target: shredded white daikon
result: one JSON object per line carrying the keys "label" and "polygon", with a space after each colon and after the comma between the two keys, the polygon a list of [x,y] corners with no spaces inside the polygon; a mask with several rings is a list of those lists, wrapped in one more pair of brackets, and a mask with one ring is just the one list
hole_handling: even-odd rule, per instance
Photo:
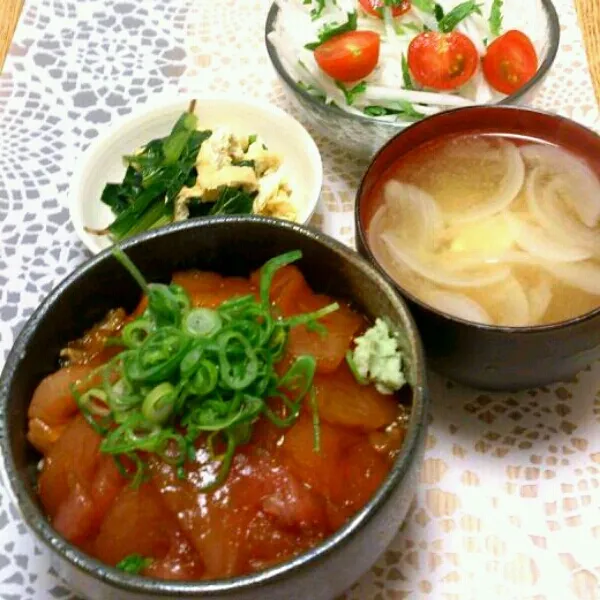
{"label": "shredded white daikon", "polygon": [[[402,69],[402,60],[407,54],[410,42],[423,29],[438,30],[438,23],[434,15],[420,9],[421,2],[414,2],[407,13],[394,18],[390,7],[384,7],[380,19],[366,13],[357,0],[275,0],[281,10],[274,29],[269,35],[269,40],[278,53],[288,73],[301,85],[328,103],[333,103],[349,113],[367,115],[378,120],[407,122],[451,108],[499,101],[504,97],[489,86],[479,69],[468,83],[455,91],[443,92],[422,89],[413,81],[410,89],[405,82]],[[355,11],[358,17],[357,30],[377,31],[381,39],[379,62],[374,71],[364,79],[367,88],[348,99],[333,79],[323,72],[317,64],[312,51],[304,49],[306,44],[316,42],[324,25],[345,23],[349,14]],[[546,51],[544,34],[545,24],[540,0],[504,0],[502,11],[503,23],[502,32],[517,28],[526,33],[534,45],[541,61]],[[485,55],[486,47],[494,38],[488,21],[494,0],[480,0],[481,14],[473,13],[458,24],[456,30],[471,38],[480,56]],[[463,0],[436,0],[447,14]],[[373,112],[372,106],[395,114],[377,114],[385,111]],[[350,89],[359,82],[346,85]],[[316,9],[319,17],[313,19]]]}

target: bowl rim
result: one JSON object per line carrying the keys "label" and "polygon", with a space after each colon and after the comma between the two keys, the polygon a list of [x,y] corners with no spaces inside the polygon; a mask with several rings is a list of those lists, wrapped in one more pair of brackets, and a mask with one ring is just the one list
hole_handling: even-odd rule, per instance
{"label": "bowl rim", "polygon": [[[268,37],[275,27],[275,22],[281,9],[275,0],[269,10],[266,18],[264,39],[268,55],[275,70],[293,92],[315,107],[325,110],[338,117],[369,125],[376,125],[394,130],[408,127],[412,125],[400,124],[394,121],[385,121],[370,117],[347,112],[337,106],[328,104],[316,98],[298,85],[285,68],[273,44]],[[559,50],[561,34],[559,15],[552,0],[540,0],[543,9],[548,19],[549,29],[549,44],[548,51],[544,59],[538,67],[536,74],[524,85],[520,89],[497,102],[485,104],[485,106],[502,106],[516,104],[546,77],[552,66]],[[445,109],[439,112],[446,112],[453,109]],[[424,117],[415,122],[423,120],[429,117]]]}
{"label": "bowl rim", "polygon": [[80,265],[52,290],[28,320],[19,334],[9,354],[0,378],[0,465],[7,476],[7,487],[23,519],[33,533],[51,552],[56,553],[79,571],[121,591],[143,593],[150,597],[169,595],[191,597],[214,594],[228,595],[278,582],[293,574],[303,573],[320,560],[351,541],[355,533],[363,528],[386,502],[413,466],[414,461],[419,461],[428,420],[429,395],[424,353],[419,333],[406,303],[382,274],[355,251],[320,231],[306,226],[268,217],[252,215],[229,215],[216,217],[206,217],[170,225],[138,235],[120,245],[125,250],[144,245],[159,237],[176,236],[179,232],[190,229],[209,230],[212,224],[226,224],[229,228],[239,224],[257,223],[308,238],[358,267],[364,277],[370,278],[390,300],[414,351],[412,359],[415,379],[413,383],[413,403],[406,435],[397,457],[386,478],[366,505],[350,521],[316,546],[285,562],[261,571],[228,579],[179,582],[153,579],[128,574],[102,563],[83,552],[56,533],[38,505],[29,497],[23,481],[16,468],[10,442],[11,430],[7,416],[8,395],[14,374],[34,332],[49,310],[59,302],[63,292],[92,271],[98,264],[111,259],[110,249],[105,250]]}
{"label": "bowl rim", "polygon": [[93,235],[85,231],[85,224],[83,220],[83,204],[91,202],[100,203],[100,197],[90,200],[82,196],[82,186],[89,173],[94,170],[97,162],[108,146],[121,137],[123,130],[137,126],[142,127],[151,120],[175,109],[181,105],[188,103],[193,99],[197,101],[195,111],[197,115],[201,109],[203,102],[225,102],[251,108],[263,114],[274,115],[295,126],[303,139],[303,154],[307,156],[316,179],[314,189],[307,190],[306,217],[302,222],[307,224],[315,213],[323,187],[324,172],[323,161],[320,150],[312,135],[302,123],[287,111],[269,101],[252,97],[247,98],[233,93],[215,93],[167,92],[154,97],[143,103],[134,105],[130,112],[116,118],[92,140],[77,160],[76,165],[70,180],[66,206],[69,211],[69,216],[77,236],[93,255],[105,250],[96,244]]}
{"label": "bowl rim", "polygon": [[[489,111],[512,111],[523,114],[529,114],[542,115],[556,121],[557,127],[562,124],[572,128],[579,129],[595,138],[600,146],[600,135],[589,128],[571,119],[548,111],[527,107],[512,105],[476,105],[467,107],[461,107],[433,115],[427,117],[399,132],[384,144],[373,157],[363,175],[355,195],[354,220],[356,235],[362,247],[361,253],[382,272],[384,276],[398,291],[402,296],[422,309],[432,313],[441,318],[467,326],[495,333],[500,333],[530,335],[555,331],[573,326],[595,318],[600,315],[600,306],[581,315],[562,321],[542,325],[512,326],[491,325],[469,321],[442,311],[428,304],[421,300],[392,278],[374,255],[368,242],[365,229],[362,224],[361,213],[363,190],[367,177],[373,168],[379,157],[397,138],[420,126],[427,121],[444,118],[450,113]],[[445,134],[440,131],[435,139],[441,139]]]}

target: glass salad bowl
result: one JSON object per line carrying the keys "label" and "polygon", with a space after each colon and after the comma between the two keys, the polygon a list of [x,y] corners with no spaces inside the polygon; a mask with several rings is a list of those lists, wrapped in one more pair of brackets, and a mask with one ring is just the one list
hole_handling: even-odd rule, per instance
{"label": "glass salad bowl", "polygon": [[[278,22],[282,15],[281,7],[274,1],[268,13],[265,30],[265,42],[269,57],[287,95],[293,103],[301,109],[313,127],[322,135],[364,157],[370,157],[391,138],[411,124],[405,121],[386,120],[365,115],[347,112],[334,104],[327,104],[320,98],[299,84],[289,68],[289,58],[297,56],[291,51],[288,59],[281,54],[272,40],[272,36],[277,34]],[[492,104],[507,105],[527,105],[532,101],[553,64],[558,50],[560,38],[560,26],[557,12],[551,0],[533,0],[539,3],[539,39],[538,52],[539,66],[536,74],[516,92],[493,101]]]}

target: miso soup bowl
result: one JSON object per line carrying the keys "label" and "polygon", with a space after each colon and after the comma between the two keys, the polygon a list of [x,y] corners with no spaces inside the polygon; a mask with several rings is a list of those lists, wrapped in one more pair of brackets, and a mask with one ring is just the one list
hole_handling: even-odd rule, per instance
{"label": "miso soup bowl", "polygon": [[171,582],[129,575],[100,563],[66,541],[53,530],[38,501],[35,488],[36,464],[40,458],[26,441],[27,411],[34,389],[43,377],[56,370],[59,350],[104,316],[108,309],[119,306],[132,310],[140,295],[133,280],[107,250],[80,266],[49,295],[24,327],[9,356],[0,382],[0,444],[8,486],[24,520],[36,537],[50,550],[53,565],[69,585],[89,600],[197,598],[239,600],[327,600],[340,594],[370,568],[392,539],[405,518],[413,497],[424,447],[428,401],[424,361],[418,333],[406,305],[391,285],[359,255],[323,234],[292,223],[262,217],[232,216],[200,219],[148,232],[121,245],[150,281],[168,281],[174,270],[196,268],[215,271],[228,275],[246,275],[277,254],[299,248],[304,254],[299,266],[314,289],[351,300],[368,318],[387,317],[393,330],[404,332],[409,377],[413,388],[412,410],[404,444],[389,474],[368,504],[342,528],[316,547],[286,562],[254,574],[224,580],[185,582]]}
{"label": "miso soup bowl", "polygon": [[[432,368],[452,379],[477,388],[495,390],[515,390],[535,387],[570,378],[600,357],[600,309],[563,322],[543,326],[517,327],[488,326],[466,321],[441,312],[420,300],[403,287],[402,281],[394,281],[386,276],[408,303],[422,337],[428,362]],[[412,150],[451,134],[504,134],[545,141],[568,150],[586,160],[595,171],[600,174],[600,137],[588,129],[566,118],[529,109],[505,106],[480,106],[458,109],[427,118],[394,137],[380,149],[365,173],[357,193],[355,211],[357,246],[360,253],[372,262],[385,274],[385,269],[374,256],[369,247],[366,234],[370,219],[369,198],[374,186],[392,164],[399,163]]]}

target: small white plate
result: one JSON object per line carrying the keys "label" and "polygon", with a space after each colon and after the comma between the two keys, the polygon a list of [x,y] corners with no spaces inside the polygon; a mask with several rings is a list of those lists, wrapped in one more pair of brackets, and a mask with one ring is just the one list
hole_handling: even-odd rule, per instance
{"label": "small white plate", "polygon": [[[92,143],[78,163],[70,186],[69,201],[70,214],[76,233],[91,252],[95,254],[112,245],[111,238],[90,233],[84,228],[103,229],[114,220],[113,212],[99,200],[106,183],[122,181],[126,169],[121,158],[153,139],[168,135],[179,116],[187,109],[192,98],[178,97],[151,103],[118,120]],[[282,165],[293,193],[293,198],[298,210],[298,221],[303,224],[309,221],[316,207],[321,192],[323,172],[321,156],[315,142],[303,126],[287,113],[275,106],[260,101],[224,96],[197,97],[195,113],[199,118],[199,129],[212,129],[224,125],[235,133],[260,136],[268,147],[282,157]]]}

